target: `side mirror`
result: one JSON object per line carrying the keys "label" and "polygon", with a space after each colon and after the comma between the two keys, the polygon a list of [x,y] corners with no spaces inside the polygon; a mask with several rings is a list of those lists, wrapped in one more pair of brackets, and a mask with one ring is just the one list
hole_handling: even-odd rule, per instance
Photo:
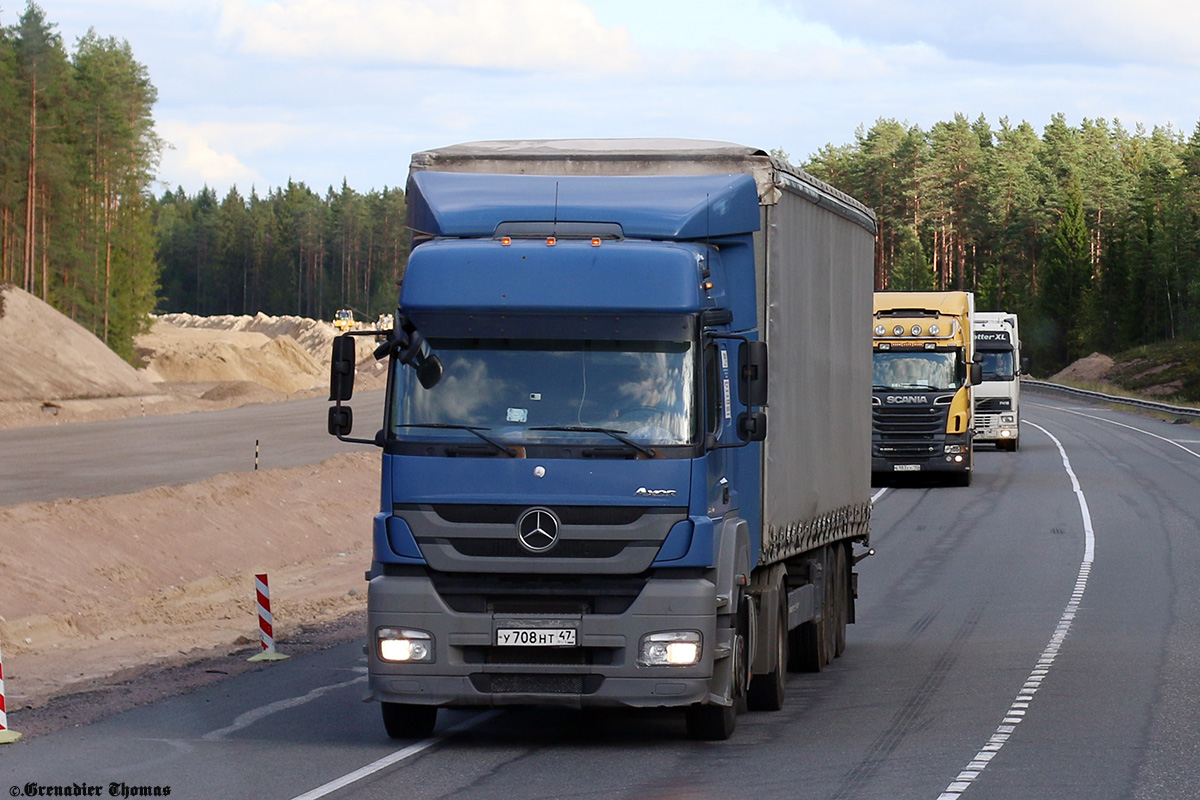
{"label": "side mirror", "polygon": [[340,437],[349,435],[352,429],[353,421],[352,408],[339,405],[328,408],[328,431],[330,435]]}
{"label": "side mirror", "polygon": [[759,441],[765,440],[767,429],[767,418],[764,411],[747,411],[739,414],[737,422],[737,430],[739,438],[746,442]]}
{"label": "side mirror", "polygon": [[983,381],[983,368],[981,363],[975,362],[970,365],[970,381],[971,385],[980,385]]}
{"label": "side mirror", "polygon": [[744,341],[739,345],[738,356],[738,389],[740,402],[747,407],[763,407],[767,405],[768,374],[767,346],[765,342],[752,341]]}
{"label": "side mirror", "polygon": [[1019,366],[1020,372],[1017,374],[1028,374],[1029,369],[1030,361],[1029,357],[1021,357]]}
{"label": "side mirror", "polygon": [[343,402],[351,399],[353,392],[356,350],[353,336],[343,334],[334,339],[332,348],[330,382],[330,394],[329,401],[334,402]]}
{"label": "side mirror", "polygon": [[443,365],[436,354],[431,354],[426,357],[417,361],[416,367],[417,377],[422,387],[428,390],[432,388],[441,380],[444,370]]}

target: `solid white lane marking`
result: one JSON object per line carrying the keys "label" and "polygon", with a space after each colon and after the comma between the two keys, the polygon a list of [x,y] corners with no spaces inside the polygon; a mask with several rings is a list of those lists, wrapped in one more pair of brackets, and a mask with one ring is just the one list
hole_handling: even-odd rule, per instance
{"label": "solid white lane marking", "polygon": [[410,758],[430,748],[451,736],[475,726],[498,715],[500,710],[490,710],[471,717],[451,727],[441,734],[428,738],[390,754],[376,761],[296,797],[291,800],[315,800],[352,784],[381,770]]}
{"label": "solid white lane marking", "polygon": [[873,505],[887,492],[890,487],[884,487],[870,497],[870,503]]}
{"label": "solid white lane marking", "polygon": [[1084,554],[1073,591],[1048,644],[1039,657],[1037,663],[992,735],[968,764],[938,797],[938,800],[956,800],[975,781],[1014,733],[1023,719],[1043,681],[1048,675],[1076,616],[1083,598],[1094,558],[1095,541],[1091,518],[1086,499],[1063,446],[1055,436],[1039,425],[1025,422],[1046,434],[1056,445],[1078,501],[1084,530]]}
{"label": "solid white lane marking", "polygon": [[1182,445],[1184,444],[1196,444],[1200,441],[1190,440],[1174,440],[1137,427],[1098,416],[1060,407],[1050,406],[1039,406],[1080,416],[1131,430],[1160,440],[1177,447],[1195,457],[1200,458],[1200,454]]}

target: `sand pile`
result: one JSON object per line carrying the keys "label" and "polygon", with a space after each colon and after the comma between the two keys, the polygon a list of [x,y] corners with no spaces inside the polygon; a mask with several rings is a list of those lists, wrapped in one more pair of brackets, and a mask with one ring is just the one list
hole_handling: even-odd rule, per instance
{"label": "sand pile", "polygon": [[272,390],[289,394],[328,384],[328,369],[289,335],[283,334],[273,338],[265,333],[205,328],[182,328],[158,318],[149,332],[137,337],[137,347],[147,360],[146,375],[156,382],[253,382]]}
{"label": "sand pile", "polygon": [[[261,313],[254,315],[220,315],[205,317],[184,313],[161,314],[158,318],[180,328],[196,328],[237,332],[261,333],[271,338],[287,336],[293,339],[323,365],[327,363],[330,355],[333,340],[338,334],[330,322],[295,316],[271,316]],[[374,337],[356,337],[359,362],[370,358],[375,345]]]}
{"label": "sand pile", "polygon": [[0,289],[0,401],[27,401],[46,402],[81,398],[126,397],[151,394],[156,391],[150,381],[118,356],[86,329],[34,296],[15,286],[9,285]]}
{"label": "sand pile", "polygon": [[1098,353],[1094,353],[1074,362],[1048,379],[1052,382],[1072,381],[1091,382],[1097,382],[1102,381],[1114,365],[1114,361],[1111,357]]}

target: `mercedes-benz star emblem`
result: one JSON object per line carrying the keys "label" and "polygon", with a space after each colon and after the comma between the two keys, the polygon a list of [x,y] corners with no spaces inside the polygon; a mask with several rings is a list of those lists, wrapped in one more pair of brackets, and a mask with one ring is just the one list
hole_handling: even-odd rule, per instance
{"label": "mercedes-benz star emblem", "polygon": [[554,546],[557,541],[560,526],[560,522],[556,516],[551,510],[541,507],[534,507],[527,510],[521,514],[516,523],[519,541],[527,549],[533,552],[543,552]]}

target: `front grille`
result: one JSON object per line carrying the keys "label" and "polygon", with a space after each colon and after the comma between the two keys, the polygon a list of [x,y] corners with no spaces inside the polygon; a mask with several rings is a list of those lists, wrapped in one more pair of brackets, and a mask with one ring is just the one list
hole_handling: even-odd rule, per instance
{"label": "front grille", "polygon": [[[576,647],[534,647],[471,646],[462,648],[463,661],[468,664],[543,666],[592,666],[595,662],[593,656],[594,648]],[[607,662],[612,658],[602,659]]]}
{"label": "front grille", "polygon": [[563,613],[624,614],[638,597],[647,582],[645,578],[592,577],[568,578],[541,578],[529,575],[513,576],[481,574],[454,574],[429,572],[429,577],[442,601],[458,613],[557,614]]}
{"label": "front grille", "polygon": [[948,409],[947,405],[923,406],[877,406],[872,407],[873,427],[876,438],[876,451],[878,455],[890,457],[926,457],[939,453],[946,428]]}
{"label": "front grille", "polygon": [[454,538],[446,540],[457,552],[465,556],[495,558],[519,558],[534,555],[541,558],[611,558],[621,553],[629,542],[615,541],[561,540],[550,550],[542,553],[532,554],[515,539],[510,537],[502,539],[484,539]]}
{"label": "front grille", "polygon": [[1011,410],[1011,398],[987,398],[976,401],[975,408],[976,412],[995,413]]}
{"label": "front grille", "polygon": [[[572,506],[554,505],[553,509],[563,525],[606,525],[613,526],[628,525],[638,521],[645,513],[662,513],[686,516],[686,509],[662,508],[653,508],[641,506]],[[515,525],[518,518],[531,505],[473,504],[435,504],[431,507],[438,517],[448,522],[459,524],[490,524]],[[404,510],[406,506],[397,506],[397,510]]]}

